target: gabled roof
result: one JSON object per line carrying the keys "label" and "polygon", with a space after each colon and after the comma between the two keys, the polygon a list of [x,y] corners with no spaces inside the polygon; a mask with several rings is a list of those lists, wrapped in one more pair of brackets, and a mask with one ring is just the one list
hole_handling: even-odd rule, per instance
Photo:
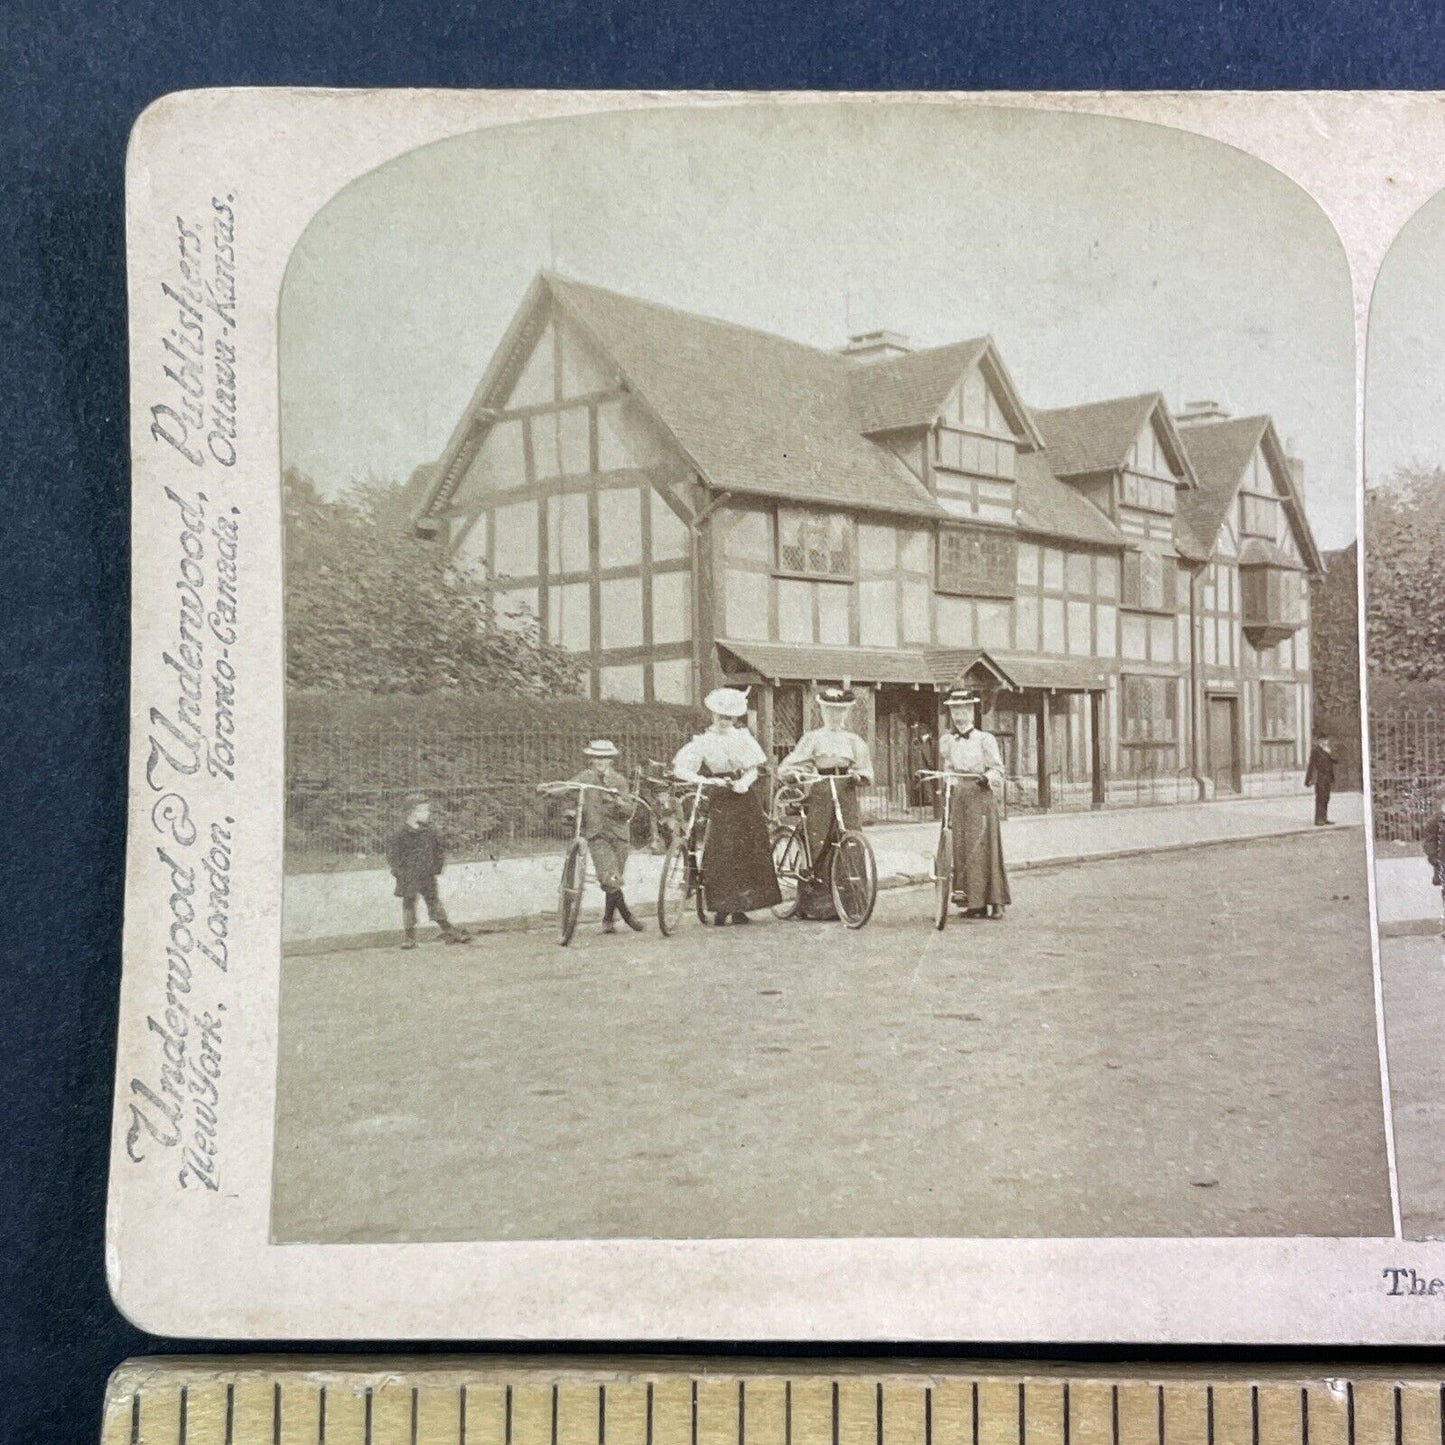
{"label": "gabled roof", "polygon": [[1093,503],[1055,476],[1049,466],[1047,452],[1020,453],[1017,459],[1015,489],[1019,531],[1116,547],[1124,544],[1124,537],[1111,519]]}
{"label": "gabled roof", "polygon": [[628,382],[714,488],[794,500],[928,516],[943,515],[927,488],[891,452],[862,436],[853,411],[849,364],[837,355],[784,338],[549,275],[547,282],[559,305],[616,364]]}
{"label": "gabled roof", "polygon": [[1033,419],[1013,383],[991,338],[984,336],[870,363],[845,359],[858,429],[866,434],[932,425],[966,372],[977,364],[993,385],[1011,423],[1029,446],[1043,445]]}
{"label": "gabled roof", "polygon": [[1123,469],[1134,442],[1152,416],[1159,425],[1167,451],[1190,487],[1197,482],[1187,449],[1159,391],[1061,408],[1037,410],[1033,413],[1045,441],[1050,463],[1058,477],[1069,477]]}
{"label": "gabled roof", "polygon": [[1221,525],[1229,512],[1256,447],[1263,446],[1278,479],[1285,488],[1285,503],[1306,567],[1313,573],[1323,572],[1323,562],[1307,520],[1303,504],[1270,417],[1264,415],[1190,425],[1180,429],[1199,480],[1198,489],[1179,495],[1177,537],[1180,549],[1197,560],[1206,560],[1212,555]]}

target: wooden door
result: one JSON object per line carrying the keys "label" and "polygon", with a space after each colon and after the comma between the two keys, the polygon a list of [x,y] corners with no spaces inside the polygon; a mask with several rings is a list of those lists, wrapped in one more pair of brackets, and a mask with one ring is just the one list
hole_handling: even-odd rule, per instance
{"label": "wooden door", "polygon": [[1238,703],[1234,697],[1212,696],[1208,698],[1208,770],[1217,791],[1239,792],[1240,788],[1237,715]]}

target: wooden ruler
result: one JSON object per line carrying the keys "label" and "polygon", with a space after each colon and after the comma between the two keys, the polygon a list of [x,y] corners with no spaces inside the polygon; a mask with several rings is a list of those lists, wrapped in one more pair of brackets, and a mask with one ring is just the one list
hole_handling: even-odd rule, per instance
{"label": "wooden ruler", "polygon": [[650,1360],[585,1363],[531,1359],[321,1359],[258,1357],[242,1359],[137,1360],[120,1367],[110,1381],[105,1406],[102,1445],[1445,1445],[1445,1374],[1356,1369],[1334,1376],[1323,1370],[1131,1369],[995,1366],[952,1363]]}

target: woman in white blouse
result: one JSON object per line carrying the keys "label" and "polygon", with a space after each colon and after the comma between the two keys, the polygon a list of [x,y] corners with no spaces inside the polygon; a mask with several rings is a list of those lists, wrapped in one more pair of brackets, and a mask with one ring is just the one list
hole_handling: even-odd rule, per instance
{"label": "woman in white blouse", "polygon": [[997,798],[1006,779],[998,740],[974,724],[979,695],[957,688],[945,700],[952,726],[939,738],[939,768],[972,776],[959,779],[953,790],[954,890],[953,901],[973,917],[1001,918],[1011,898],[1002,851]]}
{"label": "woman in white blouse", "polygon": [[766,756],[759,744],[739,721],[747,713],[747,693],[725,686],[710,692],[703,702],[712,717],[711,725],[681,748],[672,762],[672,773],[684,782],[710,782],[708,831],[703,867],[706,901],[717,924],[750,922],[748,912],[771,907],[782,901],[771,853],[768,827],[756,785]]}

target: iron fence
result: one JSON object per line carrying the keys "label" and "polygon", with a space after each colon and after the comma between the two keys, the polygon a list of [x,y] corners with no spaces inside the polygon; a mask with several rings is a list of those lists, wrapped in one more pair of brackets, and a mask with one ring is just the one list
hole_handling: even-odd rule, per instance
{"label": "iron fence", "polygon": [[[294,728],[287,733],[286,865],[293,872],[372,865],[384,857],[387,839],[403,824],[407,796],[424,792],[452,857],[482,858],[537,851],[564,844],[571,835],[567,799],[539,796],[537,783],[573,776],[581,770],[588,733],[574,729],[465,732],[450,728]],[[655,761],[666,765],[688,736],[682,726],[660,726],[612,731],[624,772]],[[645,813],[635,822],[638,843],[649,841]]]}
{"label": "iron fence", "polygon": [[1374,832],[1377,842],[1420,842],[1427,817],[1438,807],[1436,799],[1445,782],[1445,712],[1404,712],[1371,713],[1370,726],[1371,775]]}

